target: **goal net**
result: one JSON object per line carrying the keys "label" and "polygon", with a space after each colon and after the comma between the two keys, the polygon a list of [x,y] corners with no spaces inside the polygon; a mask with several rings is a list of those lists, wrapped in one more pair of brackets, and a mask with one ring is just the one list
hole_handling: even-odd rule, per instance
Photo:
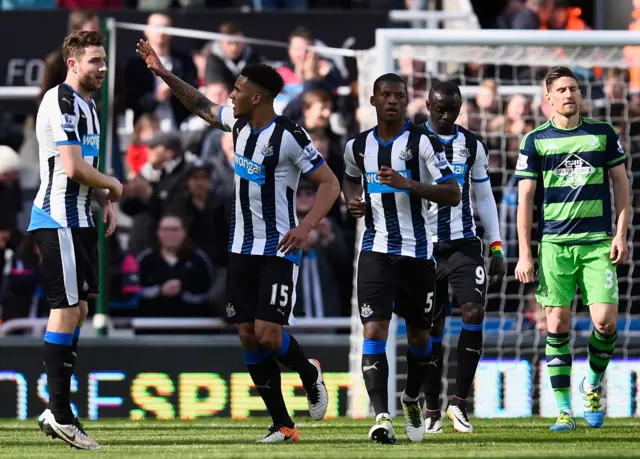
{"label": "goal net", "polygon": [[[425,98],[434,81],[449,80],[460,85],[463,96],[463,106],[458,123],[481,136],[488,147],[490,177],[499,212],[507,273],[502,283],[490,287],[487,297],[483,355],[469,399],[476,417],[556,416],[557,412],[546,368],[544,351],[546,328],[544,314],[533,295],[536,285],[521,285],[514,277],[517,254],[516,218],[517,190],[514,175],[520,141],[525,134],[548,120],[550,110],[543,93],[542,81],[551,67],[561,65],[570,67],[577,75],[584,100],[583,115],[611,123],[619,133],[621,143],[628,155],[627,167],[632,189],[632,207],[640,206],[640,196],[634,192],[640,181],[634,179],[639,170],[640,112],[640,49],[638,39],[625,32],[449,31],[406,30],[378,30],[376,48],[362,52],[358,56],[360,115],[363,130],[375,125],[375,112],[368,102],[375,77],[390,71],[403,75],[408,82],[410,99],[409,116],[419,123],[426,120]],[[635,270],[635,236],[640,220],[632,213],[628,236],[630,253],[628,262],[618,267],[620,311],[618,326],[620,336],[614,358],[607,371],[603,386],[607,416],[637,416],[640,397],[636,383],[640,368],[640,347],[634,339],[640,331],[639,282],[640,270]],[[572,305],[571,341],[574,354],[572,378],[574,409],[579,416],[582,408],[577,387],[588,368],[587,348],[592,326],[586,309],[578,295]],[[444,372],[441,398],[445,402],[455,388],[456,346],[461,327],[460,312],[454,300],[444,336]],[[399,397],[406,380],[406,337],[404,323],[399,318],[398,326],[391,331],[397,338],[395,369],[392,383],[396,413],[400,412]],[[362,333],[357,306],[354,301],[351,366],[352,375],[362,375],[360,366]],[[368,413],[352,411],[357,418]],[[354,391],[354,399],[363,395]],[[482,235],[481,221],[477,220]]]}

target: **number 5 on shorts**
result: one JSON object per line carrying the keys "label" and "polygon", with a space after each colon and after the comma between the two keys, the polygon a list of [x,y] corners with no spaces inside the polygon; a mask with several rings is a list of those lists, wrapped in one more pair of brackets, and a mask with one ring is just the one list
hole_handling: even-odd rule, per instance
{"label": "number 5 on shorts", "polygon": [[426,314],[429,314],[431,311],[433,307],[433,300],[434,292],[429,292],[426,299],[426,306],[424,310],[425,315]]}
{"label": "number 5 on shorts", "polygon": [[270,304],[275,306],[278,299],[278,289],[279,291],[279,305],[283,307],[287,305],[289,298],[289,285],[280,285],[275,282],[272,286]]}

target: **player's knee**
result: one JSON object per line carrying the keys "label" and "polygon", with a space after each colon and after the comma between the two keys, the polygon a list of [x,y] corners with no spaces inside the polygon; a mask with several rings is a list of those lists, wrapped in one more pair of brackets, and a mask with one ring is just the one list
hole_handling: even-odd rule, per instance
{"label": "player's knee", "polygon": [[241,342],[244,349],[255,349],[259,347],[259,342],[256,336],[253,324],[239,324],[237,328],[239,337]]}
{"label": "player's knee", "polygon": [[420,348],[424,348],[428,345],[430,337],[428,332],[425,330],[421,333],[414,334],[406,336],[409,346]]}
{"label": "player's knee", "polygon": [[482,323],[484,319],[484,308],[482,304],[476,303],[467,303],[461,307],[462,318],[464,323],[478,325]]}
{"label": "player's knee", "polygon": [[615,333],[617,326],[616,321],[609,320],[606,318],[598,321],[594,321],[594,326],[599,333],[603,335],[611,335]]}
{"label": "player's knee", "polygon": [[282,328],[274,324],[272,326],[256,327],[255,334],[258,341],[260,347],[267,349],[273,352],[277,352],[281,348],[282,332]]}
{"label": "player's knee", "polygon": [[549,332],[554,333],[565,333],[569,332],[570,327],[571,323],[570,308],[556,307],[548,307],[545,308],[547,323],[547,328]]}
{"label": "player's knee", "polygon": [[60,326],[67,328],[71,326],[75,327],[78,323],[80,318],[80,309],[77,304],[76,306],[62,308],[52,309],[50,313],[49,324],[54,326],[54,328]]}
{"label": "player's knee", "polygon": [[388,337],[389,321],[374,321],[372,322],[368,322],[364,324],[364,333],[363,335],[365,339],[374,340],[382,340],[386,341]]}

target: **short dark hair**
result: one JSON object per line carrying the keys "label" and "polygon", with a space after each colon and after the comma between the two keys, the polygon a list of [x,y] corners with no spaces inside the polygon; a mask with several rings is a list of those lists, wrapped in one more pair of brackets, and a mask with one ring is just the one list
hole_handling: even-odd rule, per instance
{"label": "short dark hair", "polygon": [[252,83],[266,91],[268,96],[275,98],[280,93],[284,86],[284,81],[280,74],[271,66],[264,64],[249,64],[242,69],[241,75],[247,78]]}
{"label": "short dark hair", "polygon": [[78,58],[84,54],[84,50],[88,47],[94,46],[99,47],[104,46],[104,38],[100,33],[93,31],[74,31],[64,39],[63,46],[63,58],[65,62],[70,57]]}
{"label": "short dark hair", "polygon": [[394,73],[388,73],[380,76],[374,81],[373,90],[374,95],[376,90],[382,83],[387,82],[395,82],[402,83],[404,86],[406,91],[408,92],[407,88],[407,84],[404,78]]}
{"label": "short dark hair", "polygon": [[312,32],[306,27],[304,26],[297,26],[290,35],[289,37],[289,41],[294,38],[296,37],[305,39],[308,41],[312,42],[314,41]]}
{"label": "short dark hair", "polygon": [[221,25],[219,29],[219,33],[229,35],[242,35],[243,31],[240,26],[239,27],[236,23],[230,22],[226,22]]}
{"label": "short dark hair", "polygon": [[563,77],[568,77],[574,79],[577,84],[578,80],[573,72],[569,68],[565,67],[553,67],[545,79],[545,84],[547,92],[550,91],[551,86],[554,81]]}
{"label": "short dark hair", "polygon": [[433,85],[429,93],[429,96],[436,94],[443,96],[450,96],[462,98],[462,94],[458,85],[452,82],[448,81],[439,81]]}

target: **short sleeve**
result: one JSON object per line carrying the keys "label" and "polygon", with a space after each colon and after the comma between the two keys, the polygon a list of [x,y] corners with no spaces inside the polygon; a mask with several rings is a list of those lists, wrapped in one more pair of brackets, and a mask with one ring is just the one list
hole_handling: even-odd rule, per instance
{"label": "short sleeve", "polygon": [[606,164],[609,168],[614,167],[622,163],[626,160],[626,156],[618,135],[611,126],[607,125],[606,148]]}
{"label": "short sleeve", "polygon": [[426,166],[432,178],[436,183],[440,183],[451,178],[455,178],[450,165],[445,155],[444,148],[439,140],[433,135],[427,135],[421,137],[420,146],[420,155]]}
{"label": "short sleeve", "polygon": [[522,140],[520,147],[520,150],[516,166],[515,176],[519,179],[537,179],[540,172],[540,157],[538,154],[534,138],[531,134],[527,134]]}
{"label": "short sleeve", "polygon": [[479,183],[484,182],[489,180],[488,169],[488,159],[486,149],[483,143],[479,139],[477,142],[477,147],[475,159],[470,173],[471,181],[475,183]]}
{"label": "short sleeve", "polygon": [[46,103],[44,108],[47,112],[48,118],[56,145],[81,145],[78,132],[79,112],[76,101],[73,94],[69,94],[60,87],[57,97],[47,98]]}
{"label": "short sleeve", "polygon": [[353,149],[354,140],[350,140],[345,146],[344,154],[345,170],[345,178],[352,181],[360,181],[362,174],[355,161]]}
{"label": "short sleeve", "polygon": [[219,122],[224,131],[231,132],[237,120],[233,114],[233,107],[225,106],[221,106],[218,112],[218,116]]}
{"label": "short sleeve", "polygon": [[291,153],[291,159],[301,172],[306,175],[310,174],[324,163],[324,159],[318,151],[306,132],[302,131],[305,135],[305,139],[301,139],[302,136],[296,133],[297,135],[292,134],[289,143],[290,147],[288,149]]}

